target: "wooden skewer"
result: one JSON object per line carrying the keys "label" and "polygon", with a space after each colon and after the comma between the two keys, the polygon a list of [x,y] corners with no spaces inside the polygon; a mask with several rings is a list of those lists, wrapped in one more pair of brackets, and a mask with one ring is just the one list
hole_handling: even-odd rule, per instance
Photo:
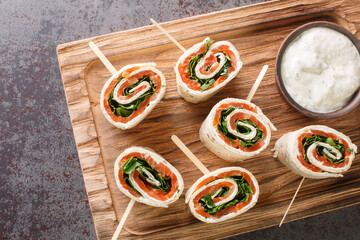
{"label": "wooden skewer", "polygon": [[283,217],[279,225],[279,227],[281,227],[286,217],[288,212],[292,205],[301,187],[301,186],[303,183],[305,179],[305,177],[303,177],[293,197]]}
{"label": "wooden skewer", "polygon": [[117,74],[117,70],[115,68],[105,56],[95,44],[95,43],[91,41],[89,44],[90,47],[97,56],[105,66],[111,73],[112,75],[116,75]]}
{"label": "wooden skewer", "polygon": [[174,38],[163,28],[153,19],[151,17],[150,20],[152,23],[153,24],[163,33],[175,44],[183,51],[186,52],[186,49]]}
{"label": "wooden skewer", "polygon": [[172,140],[184,153],[199,169],[203,174],[207,174],[211,172],[202,164],[202,163],[185,145],[176,135],[172,135],[171,138]]}
{"label": "wooden skewer", "polygon": [[264,65],[264,66],[258,76],[255,82],[246,99],[246,100],[251,102],[252,99],[263,78],[268,68],[268,65]]}
{"label": "wooden skewer", "polygon": [[135,200],[131,199],[131,200],[128,205],[120,221],[119,225],[118,225],[114,234],[112,238],[112,240],[117,240],[120,233],[128,216],[129,215],[132,208],[135,202]]}
{"label": "wooden skewer", "polygon": [[[116,75],[117,74],[117,70],[115,68],[110,62],[104,55],[101,51],[95,44],[94,42],[89,42],[89,45],[90,47],[105,66],[112,74],[112,75]],[[120,221],[112,238],[112,240],[117,240],[121,231],[130,212],[135,202],[135,200],[131,199]]]}

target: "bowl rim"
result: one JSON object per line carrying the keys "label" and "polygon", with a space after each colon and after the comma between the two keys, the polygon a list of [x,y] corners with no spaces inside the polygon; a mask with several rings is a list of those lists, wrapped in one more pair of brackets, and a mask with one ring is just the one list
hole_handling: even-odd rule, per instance
{"label": "bowl rim", "polygon": [[290,95],[286,89],[283,82],[281,74],[281,65],[283,56],[290,43],[306,30],[316,27],[324,27],[332,29],[337,31],[343,34],[349,38],[356,48],[360,55],[360,41],[349,31],[343,27],[337,24],[331,22],[323,21],[314,21],[300,26],[295,29],[285,38],[280,47],[278,51],[276,59],[275,68],[276,84],[281,94],[280,94],[285,101],[299,112],[309,117],[320,119],[329,119],[339,117],[344,115],[352,110],[359,105],[360,101],[360,87],[354,94],[352,98],[341,108],[331,112],[318,112],[312,111],[303,107],[296,102]]}

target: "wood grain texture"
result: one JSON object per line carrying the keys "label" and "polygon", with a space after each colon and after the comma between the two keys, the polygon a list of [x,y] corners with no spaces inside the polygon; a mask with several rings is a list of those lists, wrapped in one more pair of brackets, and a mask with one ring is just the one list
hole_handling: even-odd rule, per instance
{"label": "wood grain texture", "polygon": [[[354,143],[360,147],[360,107],[340,118],[333,120],[313,120],[298,113],[282,100],[275,85],[275,75],[274,68],[277,51],[284,38],[295,28],[310,21],[323,20],[334,22],[348,29],[360,38],[360,9],[358,1],[325,0],[305,1],[291,0],[273,2],[207,14],[165,23],[161,25],[186,48],[201,41],[208,36],[216,40],[229,40],[239,51],[244,65],[237,77],[221,91],[208,101],[196,105],[184,101],[177,92],[173,68],[182,52],[154,26],[149,26],[59,45],[57,49],[60,68],[86,188],[98,238],[103,239],[110,239],[129,201],[117,188],[113,175],[113,165],[117,156],[127,147],[134,145],[151,147],[177,168],[184,178],[185,192],[202,174],[170,140],[171,134],[176,134],[204,164],[211,171],[221,167],[236,165],[246,168],[254,174],[260,185],[260,198],[256,206],[241,216],[219,224],[215,228],[194,219],[184,202],[184,195],[167,209],[154,208],[140,203],[136,203],[121,233],[122,238],[136,239],[140,233],[142,239],[164,239],[180,237],[187,239],[205,239],[220,238],[264,228],[278,224],[297,187],[301,177],[295,174],[272,157],[271,149],[278,138],[285,133],[312,124],[323,124],[336,129],[351,137]],[[237,164],[229,163],[217,157],[206,149],[200,141],[198,132],[201,124],[213,106],[220,100],[226,97],[246,98],[263,64],[269,64],[269,69],[252,101],[258,105],[279,130],[273,134],[269,147],[256,157]],[[87,45],[90,40],[94,41],[117,69],[128,64],[143,62],[157,62],[157,68],[163,72],[167,81],[166,93],[163,99],[146,118],[135,128],[125,131],[117,129],[107,122],[100,110],[99,99],[101,89],[110,74]],[[291,221],[359,203],[360,199],[359,174],[360,166],[357,156],[352,167],[341,179],[312,180],[306,179],[285,221]]]}

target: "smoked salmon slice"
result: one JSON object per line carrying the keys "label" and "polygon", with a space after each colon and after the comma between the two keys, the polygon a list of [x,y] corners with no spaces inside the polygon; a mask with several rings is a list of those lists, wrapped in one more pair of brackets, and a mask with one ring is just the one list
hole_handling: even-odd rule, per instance
{"label": "smoked salmon slice", "polygon": [[219,91],[235,77],[242,67],[242,63],[239,52],[236,49],[229,41],[223,41],[215,42],[209,38],[205,38],[202,42],[196,44],[185,52],[179,59],[174,69],[176,74],[177,86],[179,94],[188,102],[196,103],[207,100]]}
{"label": "smoked salmon slice", "polygon": [[161,72],[155,68],[156,64],[154,63],[144,63],[142,64],[134,64],[123,67],[117,74],[112,76],[105,84],[102,90],[100,102],[102,112],[108,121],[116,127],[122,129],[128,129],[134,127],[146,117],[163,97],[165,92],[166,84],[165,78]]}
{"label": "smoked salmon slice", "polygon": [[334,129],[321,125],[311,125],[293,132],[285,133],[276,143],[274,157],[276,157],[285,165],[298,174],[308,178],[315,178],[342,177],[342,174],[350,168],[353,160],[357,151],[357,146],[352,143],[350,138]]}
{"label": "smoked salmon slice", "polygon": [[198,219],[204,222],[211,223],[220,222],[234,217],[245,212],[254,206],[258,200],[259,192],[259,186],[257,180],[250,172],[243,168],[237,167],[228,167],[226,168],[222,168],[207,174],[198,179],[189,189],[186,194],[186,202],[189,206],[191,213]]}
{"label": "smoked salmon slice", "polygon": [[270,121],[262,112],[260,108],[248,101],[234,98],[226,98],[217,103],[212,109],[200,128],[200,139],[209,150],[220,157],[228,161],[240,161],[254,156],[258,154],[268,146],[271,136],[271,131],[276,131],[275,127]]}
{"label": "smoked salmon slice", "polygon": [[114,167],[114,173],[116,182],[119,189],[122,192],[127,196],[139,202],[156,207],[168,207],[169,204],[175,202],[180,196],[184,188],[183,180],[179,172],[161,156],[150,149],[141,147],[130,147],[123,152],[116,160]]}

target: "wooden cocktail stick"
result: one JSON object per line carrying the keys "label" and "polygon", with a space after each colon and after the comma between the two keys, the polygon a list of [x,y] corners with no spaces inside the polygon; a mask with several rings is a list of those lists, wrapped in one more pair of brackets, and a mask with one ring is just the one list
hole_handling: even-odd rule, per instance
{"label": "wooden cocktail stick", "polygon": [[135,200],[131,199],[131,200],[128,205],[120,221],[119,225],[118,225],[114,234],[112,238],[112,240],[117,240],[120,233],[128,216],[129,215],[132,208],[135,202]]}
{"label": "wooden cocktail stick", "polygon": [[258,76],[256,80],[247,97],[246,100],[251,102],[252,99],[263,78],[268,68],[268,65],[264,65],[264,66]]}
{"label": "wooden cocktail stick", "polygon": [[301,186],[303,183],[305,179],[305,177],[303,177],[293,197],[283,217],[279,225],[279,227],[281,227],[286,217],[288,212],[292,205],[301,187]]}
{"label": "wooden cocktail stick", "polygon": [[151,17],[150,20],[152,23],[153,24],[163,33],[175,44],[183,51],[186,52],[186,49],[174,38],[163,28],[153,19]]}
{"label": "wooden cocktail stick", "polygon": [[207,174],[211,172],[202,164],[202,163],[185,145],[176,135],[172,135],[171,138],[172,140],[183,152],[199,169],[203,174]]}
{"label": "wooden cocktail stick", "polygon": [[117,74],[117,70],[115,68],[95,44],[95,43],[91,41],[89,44],[90,47],[97,56],[105,66],[111,73],[112,75],[116,75]]}
{"label": "wooden cocktail stick", "polygon": [[[105,66],[112,74],[112,75],[116,75],[118,73],[117,72],[115,68],[95,44],[94,42],[89,42],[89,46]],[[131,199],[120,221],[112,238],[112,240],[117,240],[119,235],[130,212],[135,202],[135,200]]]}

